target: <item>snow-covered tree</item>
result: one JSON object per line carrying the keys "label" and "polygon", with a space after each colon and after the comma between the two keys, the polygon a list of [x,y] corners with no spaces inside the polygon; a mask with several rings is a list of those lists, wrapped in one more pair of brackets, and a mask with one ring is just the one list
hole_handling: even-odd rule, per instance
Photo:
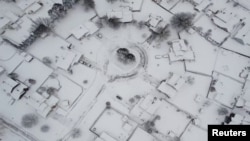
{"label": "snow-covered tree", "polygon": [[119,0],[105,0],[108,2],[113,3]]}
{"label": "snow-covered tree", "polygon": [[67,9],[71,9],[75,3],[75,1],[73,0],[62,0],[63,2],[63,6]]}
{"label": "snow-covered tree", "polygon": [[21,123],[23,127],[27,128],[31,128],[38,124],[38,116],[34,114],[30,113],[32,114],[27,114],[22,117],[22,119]]}
{"label": "snow-covered tree", "polygon": [[48,11],[49,16],[54,20],[64,16],[65,15],[67,11],[65,7],[61,4],[57,3],[55,3],[52,8]]}
{"label": "snow-covered tree", "polygon": [[95,4],[94,0],[83,0],[83,4],[86,9],[94,9],[95,8]]}

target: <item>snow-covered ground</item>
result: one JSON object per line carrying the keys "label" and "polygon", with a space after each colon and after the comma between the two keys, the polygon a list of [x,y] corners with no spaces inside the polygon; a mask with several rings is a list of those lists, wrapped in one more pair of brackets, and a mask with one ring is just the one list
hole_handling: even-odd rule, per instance
{"label": "snow-covered ground", "polygon": [[[249,93],[250,75],[250,19],[249,11],[242,5],[235,6],[234,1],[220,0],[187,1],[179,0],[166,0],[161,2],[149,0],[88,0],[90,6],[82,1],[75,3],[65,3],[61,0],[20,0],[6,2],[2,0],[0,6],[0,140],[9,141],[164,141],[182,140],[187,141],[206,141],[208,125],[213,124],[222,124],[227,116],[234,113],[238,118],[227,124],[250,124]],[[186,30],[181,30],[174,28],[172,18],[177,13],[193,13],[194,18],[190,27]],[[173,54],[177,57],[183,57],[187,51],[192,52],[195,59],[173,61],[169,55]],[[170,88],[165,91],[160,91],[159,86]],[[177,40],[184,41],[183,44],[172,44]],[[223,22],[214,21],[215,17]],[[24,42],[27,48],[21,48]],[[49,28],[44,31],[44,26]],[[174,90],[174,95],[169,96]]]}

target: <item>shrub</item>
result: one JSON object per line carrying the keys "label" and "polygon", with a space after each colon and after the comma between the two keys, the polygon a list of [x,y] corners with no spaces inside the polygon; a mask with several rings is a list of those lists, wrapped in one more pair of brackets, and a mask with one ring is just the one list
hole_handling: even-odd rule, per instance
{"label": "shrub", "polygon": [[74,128],[71,133],[71,137],[74,138],[79,138],[81,135],[81,130],[78,128]]}
{"label": "shrub", "polygon": [[44,57],[42,60],[43,63],[47,65],[51,65],[52,64],[52,60],[48,57]]}
{"label": "shrub", "polygon": [[107,17],[105,18],[106,22],[109,26],[110,27],[114,29],[116,29],[120,28],[121,24],[118,19],[114,18],[110,18],[108,19]]}
{"label": "shrub", "polygon": [[52,95],[56,93],[57,89],[53,87],[49,87],[46,92],[50,95]]}
{"label": "shrub", "polygon": [[144,28],[145,26],[145,22],[143,21],[138,21],[140,22],[136,22],[136,26],[140,29]]}
{"label": "shrub", "polygon": [[219,116],[220,115],[226,115],[230,112],[226,109],[227,108],[221,107],[217,110]]}
{"label": "shrub", "polygon": [[45,125],[41,126],[40,130],[42,131],[40,132],[48,132],[50,128],[48,125]]}
{"label": "shrub", "polygon": [[28,82],[31,84],[35,84],[36,82],[36,80],[34,79],[30,79],[32,78],[28,79]]}
{"label": "shrub", "polygon": [[215,92],[216,90],[217,89],[213,86],[211,86],[209,90],[211,91],[209,92]]}
{"label": "shrub", "polygon": [[191,85],[193,85],[195,81],[195,78],[191,76],[188,76],[187,79],[187,83]]}
{"label": "shrub", "polygon": [[22,119],[21,123],[23,127],[27,128],[31,128],[38,124],[38,119],[37,115],[36,115],[32,113],[28,114],[25,114],[22,118]]}
{"label": "shrub", "polygon": [[10,73],[8,76],[13,79],[15,80],[20,76],[18,74],[13,72],[14,73]]}
{"label": "shrub", "polygon": [[109,109],[111,108],[111,104],[108,100],[106,103],[106,108]]}

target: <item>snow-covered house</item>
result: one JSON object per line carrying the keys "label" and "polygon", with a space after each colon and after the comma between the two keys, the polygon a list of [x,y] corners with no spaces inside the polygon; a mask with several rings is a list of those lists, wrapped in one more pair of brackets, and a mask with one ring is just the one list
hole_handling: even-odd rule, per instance
{"label": "snow-covered house", "polygon": [[192,51],[191,47],[187,45],[183,39],[179,39],[177,40],[173,40],[171,43],[171,47],[169,52],[169,56],[170,62],[181,61],[193,61],[195,60],[195,56],[193,51]]}
{"label": "snow-covered house", "polygon": [[71,34],[77,39],[80,40],[82,37],[87,36],[88,32],[88,30],[85,26],[81,24],[82,25],[80,25],[76,27],[71,30]]}
{"label": "snow-covered house", "polygon": [[226,31],[227,32],[231,32],[237,28],[242,24],[244,18],[243,18],[236,14],[231,11],[227,10],[229,9],[224,9],[222,10],[218,10],[220,11],[216,12],[215,16],[211,19],[214,24],[220,28]]}
{"label": "snow-covered house", "polygon": [[178,0],[153,0],[153,1],[165,9],[170,10],[180,1]]}
{"label": "snow-covered house", "polygon": [[156,33],[161,33],[163,29],[164,30],[168,25],[168,23],[166,21],[165,22],[161,16],[157,16],[149,15],[149,18],[146,24],[149,28],[151,30]]}
{"label": "snow-covered house", "polygon": [[133,12],[139,12],[141,10],[144,0],[130,0],[129,3],[130,3],[130,7]]}
{"label": "snow-covered house", "polygon": [[58,104],[59,100],[58,98],[52,95],[51,95],[47,98],[43,96],[36,92],[34,93],[33,94],[28,96],[27,99],[27,104],[28,104],[35,109],[36,112],[43,117],[46,118],[48,115],[57,104]]}
{"label": "snow-covered house", "polygon": [[157,110],[161,105],[162,103],[161,99],[158,98],[151,95],[148,95],[144,98],[143,98],[131,109],[130,114],[137,119],[138,119],[138,122],[142,123],[149,120],[153,115],[154,117],[154,115]]}
{"label": "snow-covered house", "polygon": [[212,3],[211,1],[207,0],[203,0],[201,1],[193,2],[197,4],[194,8],[196,10],[201,12],[202,11],[208,8]]}
{"label": "snow-covered house", "polygon": [[63,50],[61,50],[56,54],[55,59],[55,63],[56,67],[66,71],[69,71],[71,67],[72,67],[74,63],[78,62],[81,57],[81,54],[79,53],[77,53],[67,49],[67,50],[65,49]]}
{"label": "snow-covered house", "polygon": [[250,4],[248,0],[232,0],[237,4],[238,4],[242,7],[243,7],[248,10],[250,10]]}
{"label": "snow-covered house", "polygon": [[15,23],[11,25],[11,28],[6,29],[2,36],[2,37],[10,42],[16,46],[21,46],[32,34],[32,33],[31,29],[34,23],[26,16],[24,16],[21,18]]}
{"label": "snow-covered house", "polygon": [[131,12],[128,8],[124,8],[122,9],[114,9],[110,11],[107,12],[107,18],[110,19],[116,19],[120,22],[125,23],[132,22],[133,20],[133,15],[132,10]]}
{"label": "snow-covered house", "polygon": [[22,98],[28,90],[30,88],[23,83],[16,80],[14,80],[8,77],[9,78],[4,79],[6,80],[1,81],[0,88],[1,90],[2,88],[2,91],[8,95],[10,95],[13,99],[18,100]]}
{"label": "snow-covered house", "polygon": [[36,0],[18,0],[16,3],[17,5],[20,9],[25,11],[26,9],[36,2],[38,1]]}
{"label": "snow-covered house", "polygon": [[33,14],[40,10],[42,8],[42,4],[40,3],[35,2],[35,3],[32,4],[24,11],[28,14]]}
{"label": "snow-covered house", "polygon": [[7,29],[11,22],[8,18],[4,17],[0,17],[0,34],[4,32],[5,29]]}
{"label": "snow-covered house", "polygon": [[173,73],[170,77],[169,79],[162,81],[160,85],[157,88],[158,90],[166,95],[170,98],[174,97],[177,93],[182,87],[185,83],[186,82],[183,76],[179,75],[180,74]]}
{"label": "snow-covered house", "polygon": [[82,24],[76,27],[71,30],[71,34],[77,39],[79,40],[83,38],[84,37],[89,36],[95,33],[99,30],[99,28],[95,23],[89,21],[89,22],[84,23],[86,24]]}

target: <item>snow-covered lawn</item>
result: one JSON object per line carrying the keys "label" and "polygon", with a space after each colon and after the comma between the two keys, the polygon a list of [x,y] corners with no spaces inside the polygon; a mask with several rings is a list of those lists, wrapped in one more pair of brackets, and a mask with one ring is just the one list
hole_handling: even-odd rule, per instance
{"label": "snow-covered lawn", "polygon": [[62,75],[59,75],[54,78],[50,77],[44,82],[44,84],[40,87],[47,87],[45,88],[52,87],[57,89],[57,90],[55,94],[56,97],[59,98],[59,103],[58,105],[62,108],[66,110],[68,110],[74,103],[77,99],[83,92],[84,91],[83,88],[78,85],[68,78]]}
{"label": "snow-covered lawn", "polygon": [[23,61],[22,64],[17,67],[14,72],[18,74],[18,80],[20,80],[22,82],[27,83],[28,79],[33,79],[37,82],[35,84],[31,86],[31,91],[36,91],[48,77],[53,71],[52,69],[48,67],[38,60],[36,59],[34,59],[30,62]]}
{"label": "snow-covered lawn", "polygon": [[203,107],[202,106],[206,100],[207,95],[209,90],[209,86],[212,78],[210,77],[197,74],[189,73],[185,73],[185,76],[188,77],[194,78],[194,80],[193,84],[187,84],[183,86],[173,99],[169,99],[169,101],[173,103],[181,109],[184,110],[192,115],[196,116],[199,112],[199,109]]}
{"label": "snow-covered lawn", "polygon": [[[146,49],[147,53],[148,61],[148,63],[146,71],[148,74],[152,76],[159,81],[160,81],[167,78],[169,74],[169,72],[174,72],[179,73],[181,74],[185,72],[184,63],[182,62],[175,62],[171,64],[168,58],[169,47],[166,43],[165,46],[158,47],[150,46]],[[159,59],[156,57],[157,55],[166,56]]]}
{"label": "snow-covered lawn", "polygon": [[244,78],[240,77],[242,76],[240,75],[243,70],[250,66],[250,58],[245,57],[240,55],[233,52],[222,49],[221,49],[218,54],[217,61],[215,67],[215,71],[223,74],[234,79],[235,79],[240,82],[244,82],[245,81]]}
{"label": "snow-covered lawn", "polygon": [[214,46],[208,42],[202,37],[198,34],[196,33],[191,36],[186,32],[182,32],[181,37],[182,39],[186,39],[188,42],[188,43],[192,48],[194,52],[195,56],[195,61],[190,62],[188,61],[185,62],[185,66],[187,71],[198,73],[206,75],[211,76],[212,72],[213,72],[216,61],[219,48],[215,46]]}
{"label": "snow-covered lawn", "polygon": [[157,130],[161,133],[165,135],[171,134],[172,131],[176,136],[180,136],[181,134],[189,123],[191,119],[188,118],[188,115],[187,115],[181,111],[177,111],[179,110],[166,102],[163,102],[160,108],[156,111],[155,115],[159,115],[160,117],[160,119],[155,121],[155,126]]}
{"label": "snow-covered lawn", "polygon": [[213,76],[213,83],[215,83],[210,86],[215,89],[213,91],[210,87],[210,91],[208,96],[218,102],[222,104],[231,108],[233,108],[234,107],[236,102],[237,102],[238,97],[241,95],[241,91],[243,87],[243,84],[236,81],[230,78],[225,76],[218,73],[214,73]]}
{"label": "snow-covered lawn", "polygon": [[[199,115],[198,119],[195,120],[195,123],[199,126],[200,126],[205,129],[207,130],[208,126],[206,125],[220,125],[223,121],[224,123],[224,119],[226,115],[225,114],[223,115],[219,115],[218,113],[218,109],[222,108],[222,106],[218,104],[217,103],[212,101],[207,101],[209,102],[204,103],[204,107],[201,111],[200,115]],[[228,112],[231,110],[227,109]]]}
{"label": "snow-covered lawn", "polygon": [[101,133],[106,133],[112,137],[118,140],[122,141],[126,141],[135,129],[137,127],[137,123],[131,120],[127,117],[112,109],[106,109],[100,116],[96,122],[90,130],[95,133],[99,135],[103,134]]}

